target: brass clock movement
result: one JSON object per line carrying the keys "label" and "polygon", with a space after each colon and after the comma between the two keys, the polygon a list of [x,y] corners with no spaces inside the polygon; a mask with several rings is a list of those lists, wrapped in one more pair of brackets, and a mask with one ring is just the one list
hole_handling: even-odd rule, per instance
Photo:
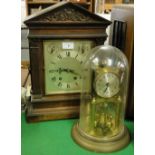
{"label": "brass clock movement", "polygon": [[[107,37],[107,35],[105,31],[107,26],[111,24],[111,22],[94,14],[79,6],[70,2],[60,2],[37,13],[28,17],[27,18],[24,23],[26,24],[29,30],[28,38],[29,40],[30,66],[31,80],[32,86],[31,93],[31,97],[26,114],[27,121],[31,122],[47,120],[68,118],[77,117],[79,113],[79,103],[80,95],[82,84],[81,84],[83,72],[82,68],[84,63],[87,59],[90,54],[91,49],[96,46],[103,44]],[[87,70],[83,71],[87,73]]]}

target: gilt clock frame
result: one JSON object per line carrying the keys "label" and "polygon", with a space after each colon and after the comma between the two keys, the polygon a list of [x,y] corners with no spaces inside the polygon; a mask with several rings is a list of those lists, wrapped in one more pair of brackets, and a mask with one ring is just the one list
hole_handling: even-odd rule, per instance
{"label": "gilt clock frame", "polygon": [[107,26],[111,24],[111,22],[99,16],[94,14],[79,6],[70,2],[61,2],[57,4],[47,8],[33,15],[27,17],[27,18],[24,22],[27,27],[28,27],[29,31],[28,36],[29,44],[30,66],[31,82],[32,86],[31,91],[31,97],[26,113],[26,117],[28,122],[35,122],[47,120],[60,119],[71,118],[78,117],[79,113],[79,108],[80,94],[45,95],[44,70],[45,70],[44,66],[43,49],[43,40],[62,39],[81,39],[79,40],[86,39],[95,41],[95,46],[99,45],[103,45],[107,37],[106,30]]}

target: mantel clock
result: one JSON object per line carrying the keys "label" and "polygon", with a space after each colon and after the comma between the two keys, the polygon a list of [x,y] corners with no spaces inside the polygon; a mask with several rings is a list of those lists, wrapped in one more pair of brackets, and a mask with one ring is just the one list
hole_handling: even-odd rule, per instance
{"label": "mantel clock", "polygon": [[32,85],[31,96],[31,100],[28,106],[26,115],[29,122],[57,119],[68,118],[74,117],[78,116],[79,110],[79,100],[80,96],[82,75],[83,73],[82,68],[83,64],[86,60],[92,48],[98,45],[103,44],[107,37],[105,30],[107,26],[111,24],[111,22],[94,14],[89,12],[83,8],[77,5],[70,2],[62,2],[47,8],[35,14],[28,17],[27,18],[24,23],[26,24],[29,30],[28,38],[29,40],[30,65],[31,81]]}

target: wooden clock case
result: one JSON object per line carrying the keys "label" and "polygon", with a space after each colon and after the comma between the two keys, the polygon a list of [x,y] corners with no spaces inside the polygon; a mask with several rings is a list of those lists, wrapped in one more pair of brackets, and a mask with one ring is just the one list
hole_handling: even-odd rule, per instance
{"label": "wooden clock case", "polygon": [[45,94],[44,71],[45,70],[44,65],[43,44],[43,40],[62,39],[80,39],[80,40],[84,39],[93,40],[95,44],[95,46],[103,44],[107,37],[106,30],[107,26],[111,24],[111,22],[94,14],[79,6],[70,2],[62,2],[47,8],[33,15],[27,17],[27,18],[24,22],[29,30],[28,38],[29,42],[30,67],[31,81],[32,86],[31,93],[31,98],[28,104],[28,107],[26,113],[26,117],[28,122],[34,122],[48,120],[69,118],[73,118],[78,116],[79,112],[79,104],[80,94],[75,94],[47,95]]}

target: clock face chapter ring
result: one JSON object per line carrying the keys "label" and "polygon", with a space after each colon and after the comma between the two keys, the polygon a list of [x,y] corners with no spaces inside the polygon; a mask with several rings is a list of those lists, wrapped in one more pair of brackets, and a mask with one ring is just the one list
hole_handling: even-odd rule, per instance
{"label": "clock face chapter ring", "polygon": [[116,74],[109,72],[106,73],[98,74],[95,80],[95,84],[94,85],[95,90],[98,96],[106,98],[109,98],[114,96],[119,92],[120,88],[120,84],[118,76]]}
{"label": "clock face chapter ring", "polygon": [[[47,78],[52,81],[52,89],[56,88],[54,89],[57,91],[49,91],[49,93],[55,93],[59,94],[60,93],[64,93],[65,89],[69,94],[69,92],[73,93],[74,92],[79,92],[80,90],[81,71],[81,64],[76,60],[72,58],[68,58],[64,57],[60,62],[60,60],[56,61],[56,63],[51,65],[50,63],[47,72],[48,76]],[[74,65],[71,65],[72,64]]]}
{"label": "clock face chapter ring", "polygon": [[82,65],[86,59],[93,46],[93,41],[87,40],[63,40],[59,39],[61,40],[48,40],[44,41],[43,45],[44,47],[44,52],[45,78],[45,93],[46,95],[57,94],[80,93],[81,89],[82,73]]}

